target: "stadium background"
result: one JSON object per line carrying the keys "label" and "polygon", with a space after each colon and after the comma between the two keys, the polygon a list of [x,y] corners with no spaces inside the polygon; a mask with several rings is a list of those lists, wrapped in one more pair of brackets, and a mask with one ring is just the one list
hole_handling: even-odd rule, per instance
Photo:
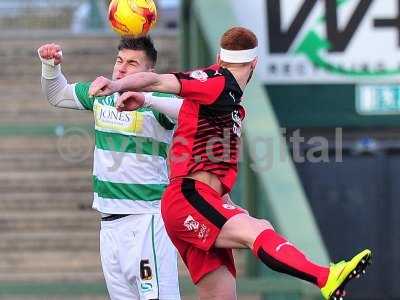
{"label": "stadium background", "polygon": [[[400,299],[400,288],[396,281],[400,275],[399,182],[398,177],[400,145],[399,134],[400,93],[396,84],[399,78],[396,72],[385,77],[372,75],[365,77],[332,75],[332,68],[313,76],[296,78],[290,71],[290,61],[295,54],[287,41],[295,43],[304,31],[294,31],[279,43],[287,46],[277,49],[281,57],[274,57],[270,47],[264,47],[258,76],[246,93],[248,114],[245,126],[245,142],[239,183],[234,192],[234,199],[245,205],[256,215],[270,218],[279,230],[301,246],[314,259],[322,263],[347,257],[364,247],[370,247],[375,251],[374,263],[367,277],[351,286],[349,299]],[[98,253],[98,215],[91,210],[92,117],[90,113],[54,109],[47,104],[40,92],[40,64],[35,50],[43,43],[52,41],[60,43],[65,51],[63,69],[70,81],[87,80],[111,73],[118,38],[107,27],[104,14],[109,1],[93,0],[0,0],[0,248],[0,299],[106,299]],[[251,0],[244,5],[238,0],[159,0],[159,24],[152,34],[160,54],[158,71],[167,71],[213,63],[219,35],[229,26],[240,23],[250,26],[265,40],[282,37],[285,30],[273,33],[265,16],[276,8],[284,17],[287,6],[293,10],[281,28],[288,28],[300,7],[304,4],[301,18],[307,28],[313,15],[305,12],[315,4],[322,10],[325,3],[328,14],[340,13],[340,5],[350,5],[340,25],[342,30],[358,4],[368,6],[368,12],[357,16],[360,24],[369,24],[377,18],[385,20],[377,34],[379,43],[371,40],[357,48],[360,38],[357,30],[347,35],[349,47],[355,53],[346,54],[346,47],[335,51],[345,57],[342,70],[349,64],[352,70],[368,70],[368,66],[361,66],[351,61],[371,49],[377,61],[388,59],[398,67],[399,47],[397,31],[399,27],[397,0],[306,1],[300,0]],[[241,299],[319,299],[318,293],[307,285],[275,274],[257,263],[247,251],[236,252],[240,274],[238,285]],[[183,299],[194,299],[193,288],[181,266]],[[274,59],[281,64],[282,73],[272,74]],[[290,154],[293,159],[282,159]],[[346,39],[337,34],[336,39]]]}

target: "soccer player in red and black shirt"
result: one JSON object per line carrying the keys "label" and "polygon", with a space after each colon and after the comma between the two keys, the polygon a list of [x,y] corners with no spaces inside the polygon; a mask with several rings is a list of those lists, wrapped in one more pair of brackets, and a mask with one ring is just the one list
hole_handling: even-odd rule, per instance
{"label": "soccer player in red and black shirt", "polygon": [[[249,216],[247,212],[234,204],[230,199],[229,194],[236,180],[241,124],[245,114],[241,103],[244,89],[251,78],[257,63],[257,37],[250,30],[240,27],[229,29],[222,37],[220,54],[216,65],[186,73],[169,74],[137,73],[116,81],[111,81],[101,76],[92,83],[89,93],[98,96],[107,95],[118,91],[123,92],[117,103],[118,110],[134,110],[143,106],[166,112],[177,109],[178,123],[169,157],[170,167],[170,183],[163,196],[161,212],[168,234],[179,252],[189,271],[193,281],[198,286],[199,299],[210,299],[227,300],[236,299],[235,278],[236,273],[232,253],[233,248],[250,248],[261,261],[272,269],[311,282],[320,288],[325,299],[339,298],[345,296],[344,285],[353,277],[363,272],[371,256],[371,250],[365,250],[347,262],[343,261],[330,267],[320,266],[311,261],[291,243],[277,233],[269,222]],[[154,101],[137,92],[155,91],[179,94],[184,99],[181,107],[173,101]]]}

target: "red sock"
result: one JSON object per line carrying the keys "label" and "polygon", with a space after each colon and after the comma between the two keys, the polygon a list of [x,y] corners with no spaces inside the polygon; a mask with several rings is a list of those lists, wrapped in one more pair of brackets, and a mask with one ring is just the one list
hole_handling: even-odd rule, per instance
{"label": "red sock", "polygon": [[273,230],[267,229],[258,236],[253,246],[253,253],[266,265],[272,269],[279,272],[288,274],[315,284],[321,288],[325,285],[329,274],[329,268],[323,267],[313,263],[300,251],[292,244]]}

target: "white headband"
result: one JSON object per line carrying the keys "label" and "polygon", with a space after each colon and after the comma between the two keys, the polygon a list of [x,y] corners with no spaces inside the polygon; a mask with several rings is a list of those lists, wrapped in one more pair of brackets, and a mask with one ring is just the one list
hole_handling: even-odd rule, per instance
{"label": "white headband", "polygon": [[245,63],[253,61],[257,56],[258,48],[259,47],[254,47],[256,48],[245,50],[229,50],[221,48],[220,51],[220,57],[222,61],[229,63]]}

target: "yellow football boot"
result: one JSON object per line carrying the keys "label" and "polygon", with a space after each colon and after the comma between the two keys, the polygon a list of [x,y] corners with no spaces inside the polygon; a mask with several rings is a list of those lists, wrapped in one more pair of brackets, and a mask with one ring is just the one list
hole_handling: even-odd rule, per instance
{"label": "yellow football boot", "polygon": [[331,300],[340,300],[344,298],[345,293],[344,289],[346,284],[353,278],[358,278],[365,273],[366,266],[370,264],[372,255],[371,251],[367,249],[358,254],[349,261],[348,262],[344,261],[335,264],[331,264],[328,279],[325,285],[321,290],[324,299]]}

